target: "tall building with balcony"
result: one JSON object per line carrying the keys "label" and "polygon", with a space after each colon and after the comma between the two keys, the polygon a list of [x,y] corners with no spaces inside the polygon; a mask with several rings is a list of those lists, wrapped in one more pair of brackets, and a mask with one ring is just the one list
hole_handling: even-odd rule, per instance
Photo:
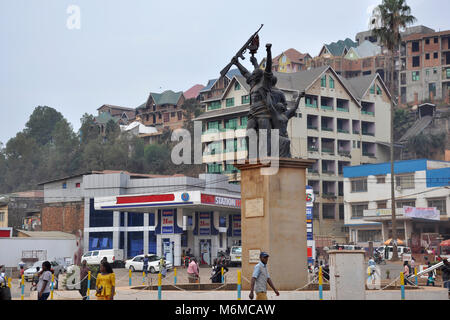
{"label": "tall building with balcony", "polygon": [[[415,160],[398,161],[394,162],[397,233],[399,239],[406,240],[406,244],[411,247],[413,253],[420,253],[421,248],[435,248],[439,238],[450,239],[450,162],[419,159]],[[349,228],[350,241],[363,246],[368,246],[369,241],[373,241],[375,247],[392,237],[391,194],[391,176],[390,163],[374,164],[348,167],[344,168],[344,198],[345,226]]]}
{"label": "tall building with balcony", "polygon": [[[314,190],[316,197],[314,215],[314,234],[326,236],[333,235],[336,242],[346,242],[347,231],[344,226],[343,187],[343,167],[389,160],[390,126],[390,96],[379,74],[370,75],[347,80],[342,78],[329,66],[322,67],[294,73],[274,73],[278,80],[277,87],[283,91],[291,108],[294,94],[305,90],[306,96],[301,102],[296,114],[288,123],[288,133],[291,140],[291,152],[294,157],[316,159],[316,163],[307,172],[307,182]],[[243,76],[234,76],[218,101],[208,104],[206,112],[196,119],[202,122],[203,128],[202,143],[204,148],[203,159],[207,172],[227,174],[232,182],[240,182],[240,172],[229,163],[235,159],[242,159],[247,156],[246,133],[247,114],[250,108],[249,94],[250,89]]]}

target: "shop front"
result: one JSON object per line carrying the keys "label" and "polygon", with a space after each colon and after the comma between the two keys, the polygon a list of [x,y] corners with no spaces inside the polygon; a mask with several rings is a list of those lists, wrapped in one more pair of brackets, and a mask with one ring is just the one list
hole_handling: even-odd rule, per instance
{"label": "shop front", "polygon": [[[175,266],[182,266],[182,257],[187,251],[197,257],[200,264],[211,265],[217,256],[219,251],[227,251],[236,241],[240,241],[241,232],[240,215],[240,198],[222,194],[202,191],[183,191],[168,193],[156,194],[124,195],[109,197],[98,197],[94,199],[95,206],[94,210],[98,212],[113,212],[114,216],[126,216],[139,214],[143,216],[141,226],[129,226],[124,223],[118,223],[121,219],[114,219],[112,241],[113,248],[124,249],[124,256],[128,258],[138,254],[151,253],[163,256]],[[134,234],[133,251],[128,244],[130,232]],[[128,241],[119,240],[115,241],[115,238],[123,238]],[[135,234],[141,232],[142,238]]]}

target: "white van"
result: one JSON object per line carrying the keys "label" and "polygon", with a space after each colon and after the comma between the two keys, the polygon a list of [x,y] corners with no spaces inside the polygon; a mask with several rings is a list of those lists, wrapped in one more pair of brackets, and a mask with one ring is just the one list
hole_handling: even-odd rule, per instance
{"label": "white van", "polygon": [[[381,246],[376,249],[380,254],[381,254],[384,259],[386,259],[386,250],[388,251],[388,255],[387,260],[389,260],[392,258],[393,254],[393,246]],[[411,251],[409,247],[401,246],[397,246],[397,249],[399,258],[401,258],[403,254],[407,254],[411,253]]]}
{"label": "white van", "polygon": [[230,265],[241,265],[242,261],[242,247],[240,246],[233,246],[231,247],[230,256]]}
{"label": "white van", "polygon": [[99,265],[102,259],[106,256],[108,263],[115,265],[123,265],[123,250],[121,249],[108,249],[106,250],[97,250],[89,251],[84,254],[81,259],[82,263],[85,260],[87,264],[94,265]]}

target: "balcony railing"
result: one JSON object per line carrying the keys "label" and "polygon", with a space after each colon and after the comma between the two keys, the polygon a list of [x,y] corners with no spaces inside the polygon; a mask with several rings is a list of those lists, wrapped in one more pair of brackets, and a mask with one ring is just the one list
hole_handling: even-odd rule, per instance
{"label": "balcony railing", "polygon": [[364,152],[363,150],[363,156],[373,157],[376,155],[374,153],[368,152]]}
{"label": "balcony railing", "polygon": [[338,153],[339,155],[344,156],[350,156],[350,151],[344,150],[339,150]]}
{"label": "balcony railing", "polygon": [[313,108],[318,108],[318,106],[317,105],[309,104],[305,104],[306,107]]}
{"label": "balcony railing", "polygon": [[349,109],[347,108],[343,108],[337,107],[336,110],[342,112],[349,112]]}
{"label": "balcony railing", "polygon": [[318,174],[319,173],[317,169],[308,169],[308,173],[313,174]]}
{"label": "balcony railing", "polygon": [[361,113],[365,115],[367,115],[374,116],[374,112],[362,110]]}
{"label": "balcony railing", "polygon": [[376,134],[368,132],[364,131],[363,130],[362,135],[372,136],[376,136],[374,135]]}
{"label": "balcony railing", "polygon": [[337,195],[333,192],[323,192],[322,195],[323,198],[335,198],[336,196]]}
{"label": "balcony railing", "polygon": [[318,152],[319,150],[319,148],[315,146],[308,146],[308,151],[313,152]]}
{"label": "balcony railing", "polygon": [[325,153],[335,154],[334,153],[334,149],[330,148],[322,148],[322,152]]}
{"label": "balcony railing", "polygon": [[323,132],[324,131],[328,131],[331,132],[334,130],[332,128],[324,127],[322,127]]}
{"label": "balcony railing", "polygon": [[349,131],[350,130],[341,129],[337,129],[338,133],[347,133],[348,135]]}
{"label": "balcony railing", "polygon": [[317,130],[318,129],[317,126],[309,125],[307,125],[307,129]]}
{"label": "balcony railing", "polygon": [[333,107],[331,106],[323,106],[322,104],[321,109],[326,110],[333,110]]}
{"label": "balcony railing", "polygon": [[328,174],[333,175],[335,174],[335,171],[329,170],[322,170],[323,175],[324,174]]}

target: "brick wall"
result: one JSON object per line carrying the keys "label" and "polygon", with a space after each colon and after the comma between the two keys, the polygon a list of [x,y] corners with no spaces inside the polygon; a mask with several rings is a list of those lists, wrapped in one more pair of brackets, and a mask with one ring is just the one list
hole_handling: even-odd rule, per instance
{"label": "brick wall", "polygon": [[76,234],[78,230],[84,230],[84,207],[83,202],[74,202],[72,203],[64,203],[46,204],[42,209],[42,231],[60,231],[69,233]]}

